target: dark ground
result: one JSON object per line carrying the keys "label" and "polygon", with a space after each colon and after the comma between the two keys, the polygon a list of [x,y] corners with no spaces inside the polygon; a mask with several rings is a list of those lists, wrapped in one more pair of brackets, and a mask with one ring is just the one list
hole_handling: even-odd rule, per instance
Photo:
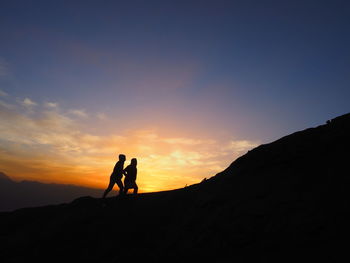
{"label": "dark ground", "polygon": [[0,262],[26,262],[30,261],[61,262],[136,262],[185,262],[206,260],[212,262],[349,262],[350,212],[350,175],[349,171],[350,121],[350,113],[332,120],[330,123],[289,135],[269,144],[259,146],[236,160],[224,171],[202,183],[173,191],[126,196],[119,198],[108,198],[105,207],[101,200],[90,197],[82,197],[68,204],[35,208],[22,209],[6,213],[0,213]]}

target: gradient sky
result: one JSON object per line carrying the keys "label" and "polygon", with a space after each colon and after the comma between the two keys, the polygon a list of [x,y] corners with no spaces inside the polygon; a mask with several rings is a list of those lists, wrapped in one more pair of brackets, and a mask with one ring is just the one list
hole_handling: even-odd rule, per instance
{"label": "gradient sky", "polygon": [[2,1],[0,7],[0,170],[17,180],[27,179],[49,182],[70,183],[105,188],[118,153],[127,154],[127,165],[134,156],[139,160],[139,184],[142,191],[155,191],[175,188],[198,182],[226,168],[233,160],[258,144],[270,142],[295,131],[322,124],[328,119],[350,112],[350,2],[333,0],[297,1],[249,1],[165,1]]}

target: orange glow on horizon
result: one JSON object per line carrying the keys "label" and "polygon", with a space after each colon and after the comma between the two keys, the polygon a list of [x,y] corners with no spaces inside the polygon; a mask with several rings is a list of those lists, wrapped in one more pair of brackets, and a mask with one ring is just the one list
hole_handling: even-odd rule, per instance
{"label": "orange glow on horizon", "polygon": [[0,103],[1,110],[0,151],[0,170],[15,180],[31,180],[49,183],[72,184],[103,189],[107,186],[111,172],[120,153],[126,154],[127,159],[125,163],[125,168],[133,157],[138,159],[138,183],[140,192],[150,192],[174,189],[200,182],[204,178],[208,178],[223,170],[236,158],[256,145],[255,141],[235,140],[228,138],[212,138],[204,133],[185,134],[167,126],[165,121],[161,126],[162,120],[156,121],[162,129],[156,128],[135,127],[131,130],[121,130],[117,127],[108,129],[112,133],[100,135],[98,127],[92,132],[88,132],[86,127],[96,127],[98,120],[103,132],[108,122],[108,117],[93,119],[85,112],[80,110],[63,110],[55,103],[47,103],[40,109],[34,110],[35,101],[30,104],[20,107],[14,103]]}
{"label": "orange glow on horizon", "polygon": [[[130,153],[125,151],[120,153],[126,154],[127,160],[124,165],[125,168],[130,162],[130,159],[136,157],[138,160],[138,173],[137,182],[139,186],[140,192],[150,192],[176,189],[199,182],[205,177],[209,177],[215,174],[224,168],[217,163],[212,166],[204,165],[200,159],[204,157],[197,153],[175,150],[167,154],[159,154],[162,152],[167,152],[169,146],[163,148],[152,144],[152,148],[145,145],[139,145],[135,148],[131,147],[129,150],[135,154]],[[74,159],[71,155],[67,164],[64,160],[38,156],[27,157],[22,161],[18,161],[12,156],[2,156],[1,164],[5,173],[16,180],[32,180],[49,183],[71,184],[101,189],[105,189],[109,181],[109,177],[117,160],[118,154],[111,154],[112,158],[109,156],[86,156],[75,154]],[[156,153],[147,155],[146,151],[153,151]],[[94,152],[101,148],[97,147],[96,149],[89,149]],[[178,148],[174,145],[174,149]]]}

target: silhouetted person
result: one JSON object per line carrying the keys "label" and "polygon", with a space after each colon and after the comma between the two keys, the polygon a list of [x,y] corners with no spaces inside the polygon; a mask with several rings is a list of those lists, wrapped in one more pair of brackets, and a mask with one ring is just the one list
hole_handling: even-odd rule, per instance
{"label": "silhouetted person", "polygon": [[131,161],[130,165],[127,166],[123,172],[124,176],[125,174],[124,185],[124,192],[126,195],[129,189],[134,189],[133,193],[136,194],[137,194],[138,190],[138,187],[136,183],[137,173],[137,159],[135,158],[134,157]]}
{"label": "silhouetted person", "polygon": [[112,173],[110,177],[110,181],[108,186],[103,195],[103,198],[105,198],[108,193],[113,189],[115,183],[116,184],[117,184],[119,188],[119,194],[123,194],[124,187],[122,181],[124,163],[126,158],[124,154],[120,154],[119,156],[119,160],[115,165]]}

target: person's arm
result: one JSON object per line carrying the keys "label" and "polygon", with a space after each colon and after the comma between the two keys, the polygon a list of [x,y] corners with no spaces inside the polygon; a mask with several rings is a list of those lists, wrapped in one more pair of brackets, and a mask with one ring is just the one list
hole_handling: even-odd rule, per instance
{"label": "person's arm", "polygon": [[122,172],[122,175],[123,173],[126,177],[128,174],[128,165]]}

